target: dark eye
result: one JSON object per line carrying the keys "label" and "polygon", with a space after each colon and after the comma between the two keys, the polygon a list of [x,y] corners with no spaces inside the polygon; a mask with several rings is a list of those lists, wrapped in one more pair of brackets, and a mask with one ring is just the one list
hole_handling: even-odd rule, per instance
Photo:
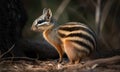
{"label": "dark eye", "polygon": [[44,22],[46,21],[44,20],[40,20],[39,19],[38,24],[40,24]]}

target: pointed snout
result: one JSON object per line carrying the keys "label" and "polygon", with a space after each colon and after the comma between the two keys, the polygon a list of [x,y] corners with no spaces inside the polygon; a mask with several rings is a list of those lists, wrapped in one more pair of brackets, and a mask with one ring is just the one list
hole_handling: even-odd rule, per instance
{"label": "pointed snout", "polygon": [[36,21],[34,21],[31,27],[32,32],[33,31],[36,31],[37,30]]}
{"label": "pointed snout", "polygon": [[37,29],[35,25],[32,25],[31,29],[32,31],[36,31],[36,29]]}

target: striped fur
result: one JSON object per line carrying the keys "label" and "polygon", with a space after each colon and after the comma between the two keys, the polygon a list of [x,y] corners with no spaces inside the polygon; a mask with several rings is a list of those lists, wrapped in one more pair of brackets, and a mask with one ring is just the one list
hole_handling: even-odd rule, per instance
{"label": "striped fur", "polygon": [[95,33],[87,26],[83,24],[75,22],[69,22],[69,23],[59,26],[58,31],[59,36],[61,40],[68,40],[74,43],[75,44],[77,44],[75,48],[79,48],[77,49],[82,50],[81,48],[84,48],[85,52],[86,50],[88,54],[93,51],[96,46]]}
{"label": "striped fur", "polygon": [[50,9],[44,9],[43,12],[43,14],[33,22],[33,24],[31,28],[33,31],[37,31],[41,32],[42,30],[43,34],[43,35],[45,39],[46,40],[54,47],[55,47],[59,54],[60,60],[59,58],[59,62],[61,62],[63,57],[63,53],[66,53],[71,63],[79,63],[81,59],[85,57],[86,56],[88,56],[88,54],[92,53],[93,49],[94,51],[96,47],[96,43],[95,34],[92,29],[90,29],[87,25],[77,22],[69,22],[65,24],[63,24],[59,26],[55,26],[55,22],[52,17],[52,13]]}

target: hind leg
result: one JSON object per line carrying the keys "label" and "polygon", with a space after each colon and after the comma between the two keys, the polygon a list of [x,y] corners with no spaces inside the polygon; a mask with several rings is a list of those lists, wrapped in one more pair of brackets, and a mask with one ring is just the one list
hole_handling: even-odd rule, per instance
{"label": "hind leg", "polygon": [[77,53],[76,49],[74,47],[71,42],[67,41],[64,41],[64,45],[63,45],[65,53],[66,53],[69,59],[70,63],[70,64],[74,64],[77,59],[78,56]]}
{"label": "hind leg", "polygon": [[80,62],[81,60],[86,57],[86,53],[84,52],[79,51],[78,54],[78,58],[76,59],[75,64],[81,63]]}
{"label": "hind leg", "polygon": [[76,64],[80,63],[81,59],[82,58],[77,58],[79,59],[75,60],[75,64]]}

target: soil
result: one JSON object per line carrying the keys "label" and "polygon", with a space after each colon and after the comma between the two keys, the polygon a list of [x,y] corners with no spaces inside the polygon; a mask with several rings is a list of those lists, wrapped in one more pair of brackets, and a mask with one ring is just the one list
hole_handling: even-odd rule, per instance
{"label": "soil", "polygon": [[120,72],[120,64],[116,64],[104,65],[97,65],[97,64],[90,67],[86,67],[82,68],[80,67],[84,64],[70,64],[69,65],[68,60],[64,59],[62,63],[58,63],[57,60],[39,61],[41,60],[30,61],[22,60],[17,61],[7,60],[5,60],[0,62],[0,72]]}

